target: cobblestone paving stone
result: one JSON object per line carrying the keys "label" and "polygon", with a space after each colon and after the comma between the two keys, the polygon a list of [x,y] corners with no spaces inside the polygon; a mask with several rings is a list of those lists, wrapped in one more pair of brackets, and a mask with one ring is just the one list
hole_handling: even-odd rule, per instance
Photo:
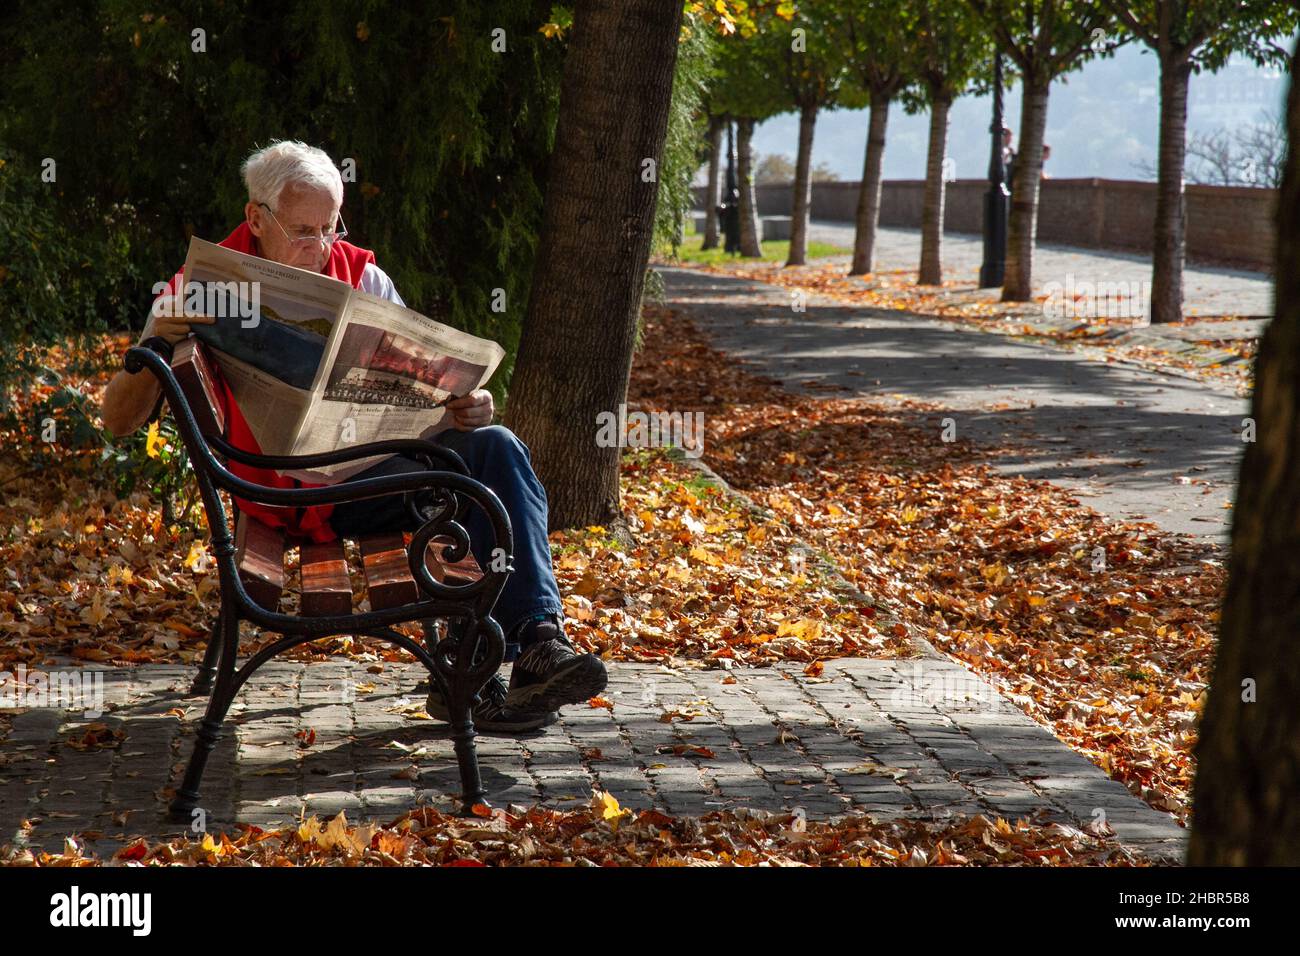
{"label": "cobblestone paving stone", "polygon": [[[566,707],[558,723],[530,735],[477,737],[483,777],[493,805],[577,806],[596,788],[611,791],[623,805],[689,816],[738,807],[804,812],[811,820],[864,811],[879,819],[947,817],[979,813],[1013,818],[1040,813],[1043,820],[1085,825],[1104,817],[1123,841],[1155,857],[1179,858],[1185,833],[1169,815],[1153,810],[1003,699],[979,677],[948,660],[842,660],[827,662],[821,678],[807,677],[797,665],[720,670],[614,663],[607,694],[614,710],[587,706]],[[412,690],[424,674],[418,665],[388,664],[378,675],[350,660],[309,663],[275,661],[261,668],[242,690],[204,779],[201,823],[214,833],[241,821],[267,827],[286,825],[304,813],[386,821],[421,803],[454,810],[459,783],[448,726],[401,713],[424,699]],[[105,670],[103,715],[43,707],[15,711],[8,736],[0,741],[0,843],[17,842],[57,851],[70,833],[86,835],[96,853],[108,855],[139,834],[158,838],[194,829],[165,820],[165,789],[178,783],[204,701],[187,695],[190,669],[169,664]],[[125,733],[117,747],[81,752],[67,745],[96,720]],[[313,731],[315,740],[303,747],[295,735]]]}

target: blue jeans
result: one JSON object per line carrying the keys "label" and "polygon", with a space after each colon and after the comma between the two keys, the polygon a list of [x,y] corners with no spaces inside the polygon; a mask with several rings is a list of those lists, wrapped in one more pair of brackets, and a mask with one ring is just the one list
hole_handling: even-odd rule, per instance
{"label": "blue jeans", "polygon": [[[491,425],[464,432],[449,428],[434,439],[463,457],[472,476],[496,493],[510,517],[514,540],[514,571],[508,578],[492,614],[510,639],[518,626],[537,613],[562,614],[562,605],[553,571],[547,534],[548,510],[547,494],[532,468],[529,448],[505,426]],[[384,531],[415,530],[415,525],[399,494],[336,505],[329,521],[339,537],[353,537]],[[465,521],[475,559],[486,569],[490,564],[494,545],[491,525],[481,510],[471,504]],[[423,471],[424,464],[404,456],[393,456],[356,475],[357,479]],[[520,648],[507,644],[507,660],[512,660]]]}

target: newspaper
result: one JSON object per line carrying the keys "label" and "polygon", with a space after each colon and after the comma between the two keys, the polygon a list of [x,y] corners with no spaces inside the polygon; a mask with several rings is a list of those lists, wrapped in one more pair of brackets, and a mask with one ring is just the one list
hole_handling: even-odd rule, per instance
{"label": "newspaper", "polygon": [[[484,385],[505,355],[499,344],[458,331],[388,300],[357,290],[348,283],[192,238],[184,270],[185,313],[215,316],[213,325],[194,324],[194,334],[211,348],[222,374],[264,455],[311,455],[379,440],[431,437],[454,425],[445,403]],[[318,469],[283,472],[309,482],[337,483],[383,460],[382,456]]]}

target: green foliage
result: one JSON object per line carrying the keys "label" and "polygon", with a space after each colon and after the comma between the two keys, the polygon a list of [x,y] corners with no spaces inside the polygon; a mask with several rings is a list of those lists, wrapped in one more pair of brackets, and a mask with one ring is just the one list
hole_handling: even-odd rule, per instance
{"label": "green foliage", "polygon": [[915,36],[914,5],[907,0],[873,0],[869,4],[857,0],[824,0],[810,7],[810,16],[842,52],[847,69],[837,102],[842,108],[856,109],[869,106],[872,90],[892,99],[911,77],[914,65],[911,61]]}
{"label": "green foliage", "polygon": [[[405,2],[401,0],[291,0],[271,6],[252,0],[80,0],[54,17],[46,4],[0,4],[0,61],[7,65],[0,93],[0,137],[23,184],[0,197],[0,232],[15,218],[35,220],[50,240],[36,259],[19,238],[5,237],[19,255],[0,258],[10,270],[42,278],[54,293],[27,282],[20,290],[23,316],[46,316],[51,298],[76,300],[49,322],[48,334],[144,319],[153,283],[170,277],[183,260],[189,234],[220,240],[240,221],[246,198],[238,167],[251,150],[277,138],[299,138],[355,163],[357,182],[345,184],[344,216],[357,243],[372,248],[410,306],[426,313],[445,300],[456,326],[497,339],[513,354],[526,305],[544,187],[544,171],[553,140],[565,40],[541,32],[553,11],[531,0]],[[46,156],[57,160],[57,189],[41,191],[30,185]],[[507,311],[493,314],[489,303],[496,288],[505,289]],[[511,357],[493,382],[502,389],[511,371]],[[504,31],[505,52],[492,49],[496,29]],[[18,335],[32,335],[28,318]]]}
{"label": "green foliage", "polygon": [[125,496],[136,490],[147,490],[151,499],[161,505],[163,523],[194,529],[199,501],[198,488],[183,441],[169,414],[150,424],[149,430],[140,430],[120,438],[103,431],[100,436],[103,446],[99,468],[113,484],[118,495]]}
{"label": "green foliage", "polygon": [[686,213],[693,205],[691,182],[700,163],[699,146],[708,120],[700,111],[701,98],[712,67],[712,59],[718,41],[701,16],[688,12],[685,18],[676,61],[671,105],[663,156],[658,170],[659,182],[654,231],[654,245],[676,248],[683,230]]}
{"label": "green foliage", "polygon": [[805,2],[788,18],[777,12],[758,18],[759,30],[754,47],[755,64],[774,78],[782,90],[789,109],[834,107],[846,74],[844,52],[837,39],[816,14],[817,4]]}
{"label": "green foliage", "polygon": [[1093,56],[1110,56],[1119,44],[1107,38],[1120,37],[1109,9],[1097,0],[968,0],[1000,49],[1010,57],[1014,68],[1028,86],[1045,90],[1054,79],[1080,68]]}
{"label": "green foliage", "polygon": [[[35,385],[50,392],[29,408],[30,422],[20,431],[29,436],[30,446],[20,450],[24,473],[73,466],[112,486],[120,497],[142,489],[161,505],[164,524],[194,528],[198,492],[184,444],[169,414],[163,416],[146,430],[140,429],[130,435],[118,437],[101,428],[97,419],[99,408],[89,394],[45,364],[37,369]],[[47,425],[56,429],[48,434]]]}
{"label": "green foliage", "polygon": [[64,201],[58,181],[43,183],[41,164],[15,160],[13,153],[0,146],[0,419],[14,414],[16,388],[31,382],[41,369],[40,356],[45,346],[75,340],[84,334],[102,330],[112,321],[124,321],[131,308],[124,291],[137,276],[130,258],[131,245],[127,235],[116,226],[125,217],[121,209],[106,210],[93,203],[68,208],[69,217],[59,215]]}
{"label": "green foliage", "polygon": [[989,33],[984,24],[968,6],[941,0],[917,0],[911,6],[909,53],[909,71],[913,79],[902,98],[909,113],[925,109],[938,99],[953,100],[968,93],[981,93],[991,80],[991,66],[994,50]]}
{"label": "green foliage", "polygon": [[1286,65],[1290,52],[1282,42],[1294,36],[1300,24],[1295,5],[1281,0],[1197,0],[1193,2],[1176,2],[1172,0],[1105,0],[1105,4],[1116,16],[1121,27],[1155,50],[1165,48],[1172,54],[1186,58],[1194,72],[1217,71],[1235,54],[1246,56],[1258,65]]}
{"label": "green foliage", "polygon": [[757,34],[747,37],[734,34],[719,40],[703,103],[709,115],[752,118],[758,122],[793,108],[793,104],[782,83],[774,61],[763,54],[772,52],[765,46],[766,37]]}

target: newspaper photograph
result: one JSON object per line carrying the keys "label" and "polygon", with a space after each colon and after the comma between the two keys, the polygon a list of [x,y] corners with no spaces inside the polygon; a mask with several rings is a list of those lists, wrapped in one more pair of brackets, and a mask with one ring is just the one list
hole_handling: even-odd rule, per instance
{"label": "newspaper photograph", "polygon": [[[192,238],[185,267],[184,306],[187,313],[213,315],[214,324],[193,326],[194,334],[209,347],[264,455],[312,455],[380,440],[432,437],[453,424],[445,404],[487,383],[505,354],[499,344],[464,333],[402,306],[323,275],[275,263]],[[284,473],[303,480],[324,483],[339,482],[383,460],[376,457],[325,468]]]}

